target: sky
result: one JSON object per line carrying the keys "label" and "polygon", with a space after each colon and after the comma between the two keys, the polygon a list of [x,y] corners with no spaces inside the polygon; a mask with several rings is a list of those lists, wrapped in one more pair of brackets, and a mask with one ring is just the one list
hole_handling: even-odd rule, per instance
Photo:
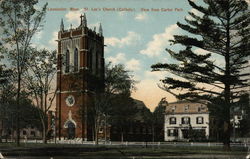
{"label": "sky", "polygon": [[[106,46],[104,54],[105,54],[106,63],[111,62],[114,64],[123,64],[137,82],[136,85],[136,91],[133,91],[132,96],[134,98],[143,101],[152,112],[162,98],[165,96],[168,102],[173,102],[176,100],[174,97],[158,87],[159,80],[164,78],[167,72],[152,72],[150,68],[152,64],[169,62],[173,62],[171,58],[165,50],[167,48],[179,49],[178,46],[174,48],[170,45],[169,40],[172,39],[174,34],[186,34],[176,25],[177,21],[184,22],[184,17],[188,18],[188,11],[200,14],[198,11],[191,8],[186,0],[48,0],[50,1],[40,0],[38,5],[36,6],[38,9],[48,1],[48,8],[43,28],[34,37],[32,43],[39,48],[47,48],[51,50],[57,49],[57,35],[60,28],[61,18],[64,22],[65,29],[69,29],[72,23],[73,28],[78,27],[80,23],[80,15],[85,13],[87,18],[88,27],[93,29],[95,27],[98,32],[99,24],[101,23],[103,30],[104,42]],[[201,52],[205,50],[196,50]]]}

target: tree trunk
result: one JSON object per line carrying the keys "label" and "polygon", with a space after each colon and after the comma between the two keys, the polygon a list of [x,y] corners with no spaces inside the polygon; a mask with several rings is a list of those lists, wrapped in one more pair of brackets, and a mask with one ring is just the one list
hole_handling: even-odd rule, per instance
{"label": "tree trunk", "polygon": [[95,133],[95,145],[96,145],[100,144],[98,142],[98,130],[96,130]]}
{"label": "tree trunk", "polygon": [[42,129],[43,129],[42,133],[43,143],[46,144],[47,143],[46,132],[46,128],[45,121],[46,123],[45,119],[40,120],[42,121]]}
{"label": "tree trunk", "polygon": [[47,106],[47,91],[44,96],[44,113],[43,111],[44,115],[43,121],[44,125],[44,134],[45,134],[43,139],[43,143],[46,144],[47,142],[47,138],[48,124],[47,122],[49,121],[45,119],[47,119],[47,111],[48,113]]}
{"label": "tree trunk", "polygon": [[230,127],[230,120],[226,120],[225,122],[224,120],[224,123],[223,127],[224,125],[223,134],[223,149],[226,151],[230,151],[231,150],[230,145],[230,136],[231,132]]}
{"label": "tree trunk", "polygon": [[[20,146],[20,98],[21,82],[21,75],[19,65],[19,61],[18,63],[18,81],[17,96],[17,109],[16,111],[17,115],[16,113],[17,117],[17,121],[16,126],[17,124],[16,129],[16,140],[17,146]],[[19,56],[18,57],[19,59]]]}
{"label": "tree trunk", "polygon": [[104,131],[105,135],[104,133],[105,137],[105,143],[106,145],[107,137],[107,119],[105,114],[105,131],[104,129],[105,133]]}
{"label": "tree trunk", "polygon": [[98,142],[98,137],[99,123],[99,118],[98,116],[95,122],[95,145],[96,145],[100,144]]}
{"label": "tree trunk", "polygon": [[123,144],[124,140],[124,135],[122,130],[121,132],[121,141]]}
{"label": "tree trunk", "polygon": [[152,142],[156,141],[155,140],[155,132],[154,125],[152,125]]}
{"label": "tree trunk", "polygon": [[95,141],[95,128],[92,127],[92,141]]}

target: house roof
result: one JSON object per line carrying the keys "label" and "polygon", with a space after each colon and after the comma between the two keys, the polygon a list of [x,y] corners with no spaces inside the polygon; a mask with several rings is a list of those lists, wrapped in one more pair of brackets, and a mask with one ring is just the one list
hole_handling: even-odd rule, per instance
{"label": "house roof", "polygon": [[195,114],[200,113],[208,113],[208,109],[206,104],[202,104],[197,102],[183,101],[176,101],[178,102],[169,103],[166,107],[166,113],[177,114],[186,114],[197,113]]}

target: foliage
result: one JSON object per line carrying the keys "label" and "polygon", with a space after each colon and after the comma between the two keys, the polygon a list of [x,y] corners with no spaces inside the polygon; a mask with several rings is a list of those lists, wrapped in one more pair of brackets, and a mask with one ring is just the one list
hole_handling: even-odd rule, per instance
{"label": "foliage", "polygon": [[42,122],[43,138],[43,142],[46,143],[46,135],[48,127],[47,126],[47,114],[51,107],[56,94],[56,92],[54,84],[54,79],[56,72],[56,66],[57,60],[56,51],[52,51],[52,52],[45,49],[42,50],[38,50],[33,48],[29,50],[31,51],[30,56],[30,61],[26,63],[29,69],[24,72],[24,83],[26,87],[30,92],[32,99],[35,101],[36,105],[41,111],[39,115],[40,119],[41,124]]}
{"label": "foliage", "polygon": [[134,78],[129,74],[129,71],[125,69],[124,65],[120,64],[116,65],[113,65],[110,63],[105,66],[105,92],[106,92],[110,94],[116,94],[129,93],[129,95],[131,91],[135,89],[135,85],[136,81],[132,79]]}
{"label": "foliage", "polygon": [[123,132],[125,127],[129,125],[126,125],[131,122],[133,120],[138,109],[135,107],[135,103],[133,99],[127,94],[118,94],[120,95],[115,95],[112,101],[111,102],[112,109],[109,114],[110,114],[110,121],[111,125],[119,128],[121,132]]}
{"label": "foliage", "polygon": [[[28,98],[28,94],[25,92],[21,92],[20,105],[20,117],[19,115],[20,121],[20,128],[26,128],[31,125],[37,127],[35,128],[41,129],[41,124],[39,118],[39,114],[41,110],[33,105],[31,100]],[[7,131],[8,129],[13,135],[15,128],[16,130],[16,124],[15,124],[17,120],[16,116],[17,112],[17,104],[13,96],[14,92],[11,92],[11,90],[8,89],[9,90],[4,90],[4,94],[7,92],[13,97],[9,96],[6,98],[4,98],[5,97],[1,96],[1,104],[0,108],[1,112],[1,118],[0,118],[3,124],[3,128]],[[3,99],[3,97],[4,99],[4,102],[2,101]],[[15,89],[12,90],[13,91],[15,91]],[[28,119],[27,117],[28,115]]]}
{"label": "foliage", "polygon": [[[96,144],[98,144],[98,133],[101,123],[105,120],[106,125],[105,126],[106,128],[107,123],[119,126],[121,133],[123,127],[128,123],[126,123],[131,117],[131,113],[134,111],[133,106],[133,102],[130,96],[130,92],[135,88],[134,85],[135,82],[129,74],[128,70],[125,70],[124,66],[120,64],[112,66],[110,62],[109,64],[105,66],[104,88],[100,90],[100,85],[96,84],[96,89],[96,93],[95,98],[93,102],[93,106],[90,110],[89,114],[91,115],[89,120],[93,122],[94,127]],[[99,81],[101,80],[96,80]]]}
{"label": "foliage", "polygon": [[239,135],[243,137],[249,137],[250,133],[249,134],[250,130],[250,105],[249,94],[243,94],[240,99],[236,104],[236,107],[237,105],[240,112],[241,110],[242,120],[240,120],[239,129],[240,133]]}
{"label": "foliage", "polygon": [[159,141],[163,140],[164,136],[164,125],[165,119],[164,121],[165,117],[164,117],[165,115],[166,107],[168,103],[166,100],[166,98],[162,98],[158,105],[155,109],[153,113],[152,112],[152,117],[153,133],[154,133],[153,136],[153,141]]}
{"label": "foliage", "polygon": [[162,124],[163,126],[164,122],[164,115],[166,108],[166,107],[168,103],[166,100],[166,98],[162,98],[158,105],[155,109],[153,113],[154,119],[154,123],[157,124]]}
{"label": "foliage", "polygon": [[[223,141],[225,149],[229,150],[230,144],[230,107],[238,100],[243,89],[249,86],[248,79],[249,81],[250,72],[243,72],[244,69],[249,69],[248,59],[250,55],[250,39],[249,41],[250,29],[249,25],[250,19],[250,12],[248,9],[248,5],[244,0],[240,1],[236,0],[220,0],[216,1],[210,0],[204,0],[204,7],[196,4],[196,2],[189,0],[189,4],[201,14],[189,13],[192,18],[186,18],[187,25],[177,22],[178,27],[188,32],[190,35],[175,35],[173,41],[171,39],[172,45],[179,44],[185,47],[177,53],[171,49],[166,49],[168,53],[178,62],[173,64],[167,63],[159,63],[151,66],[154,71],[167,71],[173,74],[175,76],[169,76],[162,80],[162,88],[168,92],[174,95],[179,99],[184,99],[206,101],[213,103],[213,95],[219,98],[220,105],[214,103],[223,110],[223,123]],[[223,62],[218,63],[218,59]]]}
{"label": "foliage", "polygon": [[0,26],[2,27],[3,31],[1,39],[1,42],[4,42],[3,46],[5,47],[7,56],[10,60],[15,68],[17,76],[16,80],[17,80],[16,100],[17,106],[17,112],[16,116],[17,120],[16,122],[17,126],[17,145],[20,145],[20,132],[19,125],[21,113],[19,110],[21,105],[20,101],[21,93],[21,84],[23,71],[26,69],[26,63],[30,60],[28,52],[29,47],[31,44],[31,40],[35,33],[39,31],[42,26],[42,24],[46,11],[47,4],[45,4],[41,10],[36,10],[35,6],[38,2],[38,0],[4,0],[0,2]]}

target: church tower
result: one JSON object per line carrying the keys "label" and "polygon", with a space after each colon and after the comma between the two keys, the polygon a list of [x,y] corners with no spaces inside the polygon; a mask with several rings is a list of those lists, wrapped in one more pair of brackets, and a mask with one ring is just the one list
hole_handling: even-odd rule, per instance
{"label": "church tower", "polygon": [[81,138],[84,140],[90,139],[91,135],[90,128],[91,124],[88,120],[88,109],[90,109],[92,105],[93,99],[96,93],[102,89],[104,85],[104,38],[102,34],[102,27],[100,23],[98,34],[95,30],[92,30],[87,27],[87,20],[85,14],[80,16],[81,21],[80,26],[76,28],[72,28],[72,24],[69,30],[65,30],[63,20],[61,21],[60,30],[58,33],[58,51],[57,74],[57,85],[56,108],[56,118],[57,122],[56,127],[56,135],[59,139],[64,138],[70,139],[77,138]]}

